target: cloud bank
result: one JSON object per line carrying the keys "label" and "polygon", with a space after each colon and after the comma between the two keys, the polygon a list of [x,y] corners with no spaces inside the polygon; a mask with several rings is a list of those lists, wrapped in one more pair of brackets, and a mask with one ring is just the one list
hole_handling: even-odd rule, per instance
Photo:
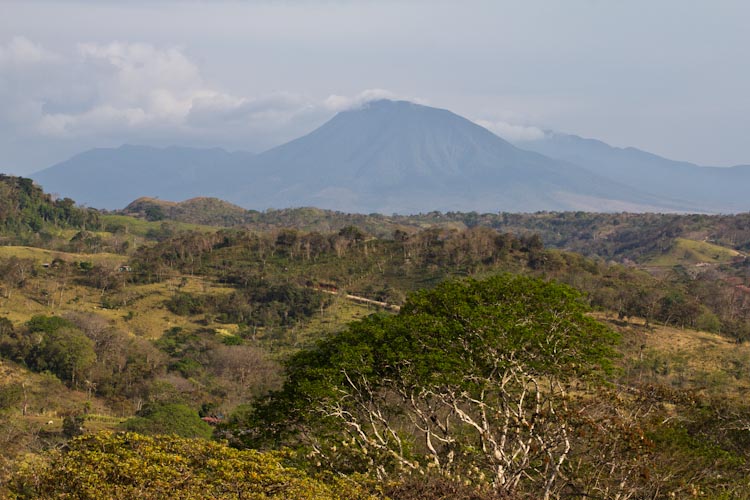
{"label": "cloud bank", "polygon": [[510,142],[520,142],[531,141],[543,138],[546,134],[543,130],[535,126],[517,125],[501,121],[476,120],[475,123],[489,130],[504,139]]}
{"label": "cloud bank", "polygon": [[[6,150],[12,149],[12,143],[30,144],[43,142],[49,150],[40,156],[41,168],[62,160],[70,154],[93,147],[116,145],[128,142],[158,145],[179,145],[211,146],[259,151],[297,137],[313,129],[338,112],[358,108],[371,101],[382,99],[402,99],[424,103],[420,98],[399,95],[386,89],[368,89],[353,95],[334,94],[316,98],[292,92],[277,92],[266,95],[240,95],[226,91],[204,77],[198,64],[180,46],[159,46],[147,43],[79,43],[67,50],[51,49],[22,36],[16,36],[0,47],[0,134],[6,138]],[[536,139],[541,133],[537,128],[485,121],[479,123],[509,140]]]}
{"label": "cloud bank", "polygon": [[[114,42],[107,44],[81,43],[69,54],[55,53],[23,37],[14,37],[6,46],[0,46],[0,66],[3,70],[0,106],[5,119],[17,125],[23,120],[25,130],[52,138],[71,138],[101,134],[161,132],[169,131],[176,136],[192,137],[204,134],[236,138],[282,129],[295,121],[311,119],[358,107],[372,100],[399,97],[386,89],[370,89],[353,96],[333,95],[317,100],[298,94],[282,92],[261,96],[246,96],[229,93],[207,82],[197,65],[178,47],[157,47],[151,44]],[[46,84],[39,84],[39,73],[47,73]],[[14,101],[18,110],[11,109]]]}

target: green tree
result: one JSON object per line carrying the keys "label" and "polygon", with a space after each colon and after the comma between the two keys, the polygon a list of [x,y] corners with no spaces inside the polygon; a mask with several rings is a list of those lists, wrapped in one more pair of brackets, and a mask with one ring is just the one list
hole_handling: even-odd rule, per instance
{"label": "green tree", "polygon": [[5,335],[0,335],[0,351],[3,355],[25,364],[31,369],[38,372],[48,371],[75,388],[83,379],[96,360],[96,355],[93,342],[69,321],[61,317],[36,315],[27,322],[25,331],[21,332],[8,331]]}
{"label": "green tree", "polygon": [[75,325],[64,318],[57,316],[53,316],[35,315],[26,323],[29,333],[35,333],[39,332],[48,333],[52,333],[64,327],[72,327]]}
{"label": "green tree", "polygon": [[197,412],[182,404],[156,404],[147,406],[139,412],[137,416],[129,419],[122,425],[128,431],[151,435],[165,434],[172,434],[184,437],[193,438],[198,437],[206,439],[211,437],[212,428],[200,418]]}
{"label": "green tree", "polygon": [[504,275],[482,281],[470,280],[449,282],[410,297],[397,316],[373,316],[350,325],[347,330],[291,358],[287,366],[288,380],[256,413],[256,427],[268,433],[259,437],[304,444],[339,470],[366,469],[383,476],[393,472],[434,470],[452,477],[491,482],[496,489],[510,494],[523,481],[538,484],[545,498],[551,494],[575,439],[568,420],[569,403],[568,384],[575,379],[589,378],[610,370],[616,335],[590,317],[579,293],[566,286],[525,277]]}
{"label": "green tree", "polygon": [[73,328],[61,328],[44,334],[38,347],[32,351],[31,355],[27,362],[30,368],[39,371],[49,370],[64,382],[68,382],[73,387],[77,387],[83,380],[88,371],[96,361],[96,355],[93,342],[80,331]]}
{"label": "green tree", "polygon": [[151,205],[145,209],[145,216],[148,221],[160,221],[165,219],[166,215],[162,207],[157,205]]}

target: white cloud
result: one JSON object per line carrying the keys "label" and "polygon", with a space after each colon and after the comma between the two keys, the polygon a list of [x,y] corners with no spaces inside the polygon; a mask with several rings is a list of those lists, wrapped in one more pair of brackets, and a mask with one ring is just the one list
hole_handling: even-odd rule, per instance
{"label": "white cloud", "polygon": [[545,132],[540,128],[533,126],[511,124],[503,121],[476,120],[475,123],[489,130],[504,139],[510,142],[519,142],[530,141],[540,139],[545,136]]}
{"label": "white cloud", "polygon": [[115,42],[107,44],[82,43],[64,55],[55,53],[22,37],[16,37],[0,48],[0,122],[9,122],[12,133],[38,134],[46,137],[69,138],[109,133],[128,133],[171,128],[177,133],[185,124],[194,106],[203,101],[226,102],[225,107],[241,107],[247,99],[226,94],[208,85],[203,79],[197,66],[177,47],[160,48],[149,44]]}
{"label": "white cloud", "polygon": [[69,84],[85,89],[81,92],[90,97],[81,109],[47,113],[39,119],[38,129],[41,134],[63,136],[77,136],[121,129],[142,129],[151,127],[180,126],[189,114],[195,100],[219,94],[204,83],[196,66],[176,47],[161,49],[148,44],[115,42],[108,44],[79,44],[69,63],[77,68],[79,79]]}
{"label": "white cloud", "polygon": [[315,105],[297,94],[280,92],[258,98],[238,97],[220,93],[208,94],[193,100],[191,109],[187,119],[187,124],[194,127],[201,128],[224,126],[240,126],[248,128],[267,129],[278,129],[288,124],[298,117],[315,109]]}
{"label": "white cloud", "polygon": [[[198,137],[224,139],[216,145],[241,144],[243,139],[263,144],[263,135],[284,138],[283,129],[289,127],[299,134],[300,122],[315,125],[334,112],[393,94],[382,90],[369,90],[353,97],[331,96],[319,102],[294,93],[278,92],[263,96],[246,96],[234,95],[209,84],[202,76],[199,68],[180,47],[159,47],[144,43],[79,43],[74,50],[64,56],[55,54],[25,38],[16,37],[5,46],[0,46],[0,62],[32,61],[47,74],[43,78],[20,67],[9,68],[5,76],[0,75],[0,121],[12,121],[15,134],[22,128],[42,136],[62,140],[106,135],[128,141],[158,130],[161,137],[172,137],[175,142],[187,142]],[[2,85],[4,79],[16,84]]]}
{"label": "white cloud", "polygon": [[417,99],[399,96],[385,89],[369,89],[353,95],[334,95],[315,97],[289,92],[276,92],[264,95],[240,95],[225,90],[204,78],[201,69],[185,50],[179,47],[127,42],[87,43],[55,48],[55,52],[24,37],[16,37],[0,46],[0,133],[14,143],[44,143],[48,156],[59,161],[64,158],[53,154],[54,147],[68,153],[103,145],[118,145],[126,142],[156,145],[184,145],[211,146],[259,151],[303,135],[321,124],[337,112],[356,108],[378,99],[405,99],[421,102]]}
{"label": "white cloud", "polygon": [[45,102],[44,95],[52,95],[56,91],[50,84],[50,79],[64,67],[64,57],[45,48],[21,36],[15,36],[5,45],[0,44],[0,133],[7,134],[22,132],[33,132],[36,120],[43,115]]}
{"label": "white cloud", "polygon": [[19,66],[24,65],[31,65],[43,63],[57,62],[62,59],[59,55],[42,47],[41,45],[34,43],[25,37],[21,36],[14,36],[6,46],[0,46],[0,67],[5,67],[13,65]]}
{"label": "white cloud", "polygon": [[52,136],[76,136],[99,133],[125,128],[144,126],[154,119],[144,110],[136,107],[126,108],[107,105],[100,105],[82,113],[74,115],[66,114],[46,114],[41,117],[38,124],[38,129],[42,134]]}
{"label": "white cloud", "polygon": [[380,89],[368,89],[354,96],[330,95],[323,103],[323,107],[328,110],[336,112],[360,108],[366,103],[383,99],[395,99],[398,97],[388,90]]}

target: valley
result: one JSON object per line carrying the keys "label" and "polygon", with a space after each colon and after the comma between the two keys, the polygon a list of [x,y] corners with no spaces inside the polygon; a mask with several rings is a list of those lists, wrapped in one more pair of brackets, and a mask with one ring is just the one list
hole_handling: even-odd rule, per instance
{"label": "valley", "polygon": [[750,500],[750,159],[748,154],[750,2],[442,1],[4,0],[0,3],[0,500]]}
{"label": "valley", "polygon": [[[210,453],[235,453],[234,448],[272,453],[280,447],[318,448],[330,471],[369,470],[358,451],[405,460],[419,469],[435,460],[446,473],[474,476],[487,458],[473,452],[449,466],[450,440],[422,448],[418,439],[411,444],[429,459],[379,445],[375,434],[345,434],[357,446],[343,455],[325,437],[341,426],[335,411],[321,421],[305,401],[336,404],[336,363],[344,370],[375,370],[387,382],[401,362],[462,366],[443,373],[457,375],[478,369],[496,345],[516,341],[519,355],[530,355],[546,343],[524,345],[540,327],[544,339],[552,331],[576,353],[586,344],[593,349],[565,358],[540,350],[547,363],[512,376],[530,377],[525,384],[555,383],[537,394],[576,411],[564,423],[589,439],[571,441],[562,472],[578,487],[608,495],[670,491],[681,497],[696,489],[717,497],[744,498],[747,458],[744,445],[750,385],[750,301],[747,258],[750,236],[746,215],[688,215],[561,213],[534,214],[435,212],[413,216],[360,215],[314,209],[251,212],[208,198],[179,203],[142,198],[120,213],[105,213],[61,204],[17,178],[4,177],[5,192],[15,196],[15,210],[2,213],[4,246],[0,246],[0,404],[4,428],[2,468],[6,491],[21,492],[12,478],[31,473],[30,456],[50,493],[60,484],[54,449],[65,444],[84,454],[94,440],[116,440],[125,430],[146,437],[172,433],[185,438],[223,438],[231,447]],[[402,495],[412,479],[393,463],[387,492],[361,479],[350,495]],[[414,394],[415,418],[440,400],[422,399],[439,387],[476,383],[471,378],[442,380],[439,370],[431,390]],[[469,342],[487,342],[468,366],[461,349],[452,354],[453,336],[476,330],[484,333]],[[436,421],[469,422],[470,402],[456,403],[453,410],[434,410]],[[329,485],[305,454],[291,454],[285,464]],[[550,473],[532,461],[509,469],[538,478]],[[379,429],[402,433],[425,432],[398,419]],[[559,426],[538,435],[561,453]],[[440,304],[469,321],[458,331]],[[535,491],[541,479],[529,479],[511,494]],[[412,346],[437,342],[434,357]],[[423,488],[447,488],[437,475]],[[534,356],[507,368],[537,366]],[[537,300],[558,310],[551,318]],[[586,340],[568,340],[568,335],[593,335]],[[435,428],[427,437],[448,439]],[[518,313],[520,322],[499,326]],[[423,340],[408,340],[426,327]],[[605,477],[598,473],[604,466],[615,472]],[[383,356],[397,364],[377,365]],[[592,365],[579,373],[587,355]],[[384,392],[405,390],[385,384]],[[556,327],[560,317],[573,323]],[[357,382],[357,391],[373,390]]]}

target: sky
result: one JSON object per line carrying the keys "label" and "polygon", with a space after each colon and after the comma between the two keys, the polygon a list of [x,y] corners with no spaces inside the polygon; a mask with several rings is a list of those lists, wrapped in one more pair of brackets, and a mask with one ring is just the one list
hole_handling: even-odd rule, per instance
{"label": "sky", "polygon": [[338,112],[377,98],[406,99],[446,109],[468,118],[521,145],[551,130],[600,139],[618,147],[632,146],[674,159],[716,166],[750,164],[750,2],[743,0],[514,0],[285,0],[156,0],[0,1],[0,171],[24,176],[91,148],[134,144],[212,147],[259,152],[307,133]]}

